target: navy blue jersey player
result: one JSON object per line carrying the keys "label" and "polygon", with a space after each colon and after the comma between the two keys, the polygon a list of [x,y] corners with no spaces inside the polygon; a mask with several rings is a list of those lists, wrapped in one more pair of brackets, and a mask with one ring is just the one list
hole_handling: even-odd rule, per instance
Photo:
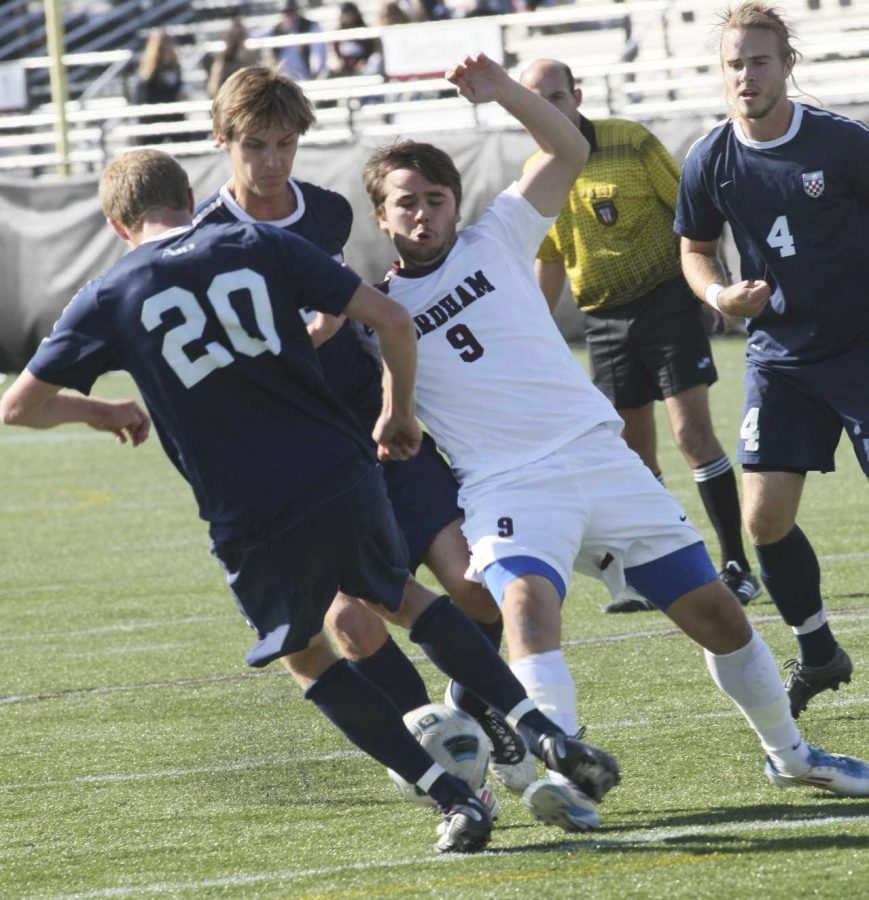
{"label": "navy blue jersey player", "polygon": [[601,794],[618,780],[618,769],[610,756],[566,736],[534,706],[509,668],[476,627],[446,596],[438,598],[407,576],[405,544],[397,528],[368,439],[326,383],[297,309],[307,306],[334,315],[346,313],[375,328],[391,378],[375,433],[380,458],[404,459],[416,452],[421,438],[414,414],[415,339],[412,320],[401,308],[307,242],[269,226],[252,223],[191,227],[193,202],[185,171],[169,155],[149,149],[125,153],[106,168],[99,183],[103,212],[133,251],[78,292],[24,371],[0,400],[3,422],[43,428],[79,421],[139,445],[149,434],[149,418],[134,401],[111,402],[87,396],[97,376],[111,369],[130,371],[141,392],[167,454],[191,486],[237,604],[258,635],[246,661],[258,667],[280,658],[311,701],[357,746],[430,794],[444,813],[437,850],[470,852],[486,845],[492,827],[489,811],[465,783],[445,773],[413,738],[387,695],[336,656],[321,632],[325,610],[339,588],[364,598],[392,621],[410,628],[410,636],[440,668],[510,717],[534,751],[582,786]]}
{"label": "navy blue jersey player", "polygon": [[[342,263],[352,224],[352,208],[341,194],[291,177],[299,138],[315,120],[311,105],[296,83],[263,67],[248,67],[234,74],[221,88],[212,105],[215,138],[228,154],[232,169],[230,180],[197,208],[194,222],[265,222],[304,237]],[[457,501],[458,485],[431,438],[424,434],[419,454],[409,461],[385,463],[384,472],[388,495],[409,551],[411,572],[424,561],[450,595],[476,622],[497,648],[500,642],[503,625],[497,605],[483,585],[464,579],[470,556],[461,529],[462,513]],[[390,637],[381,620],[348,595],[339,594],[325,618],[341,650],[353,665],[388,693],[403,713],[429,702],[425,686],[413,665]],[[379,363],[366,349],[357,323],[306,311],[305,315],[327,382],[357,417],[366,433],[370,435],[381,409],[381,377]],[[456,698],[482,725],[492,740],[492,770],[513,791],[522,791],[535,777],[533,762],[506,722],[454,686]]]}
{"label": "navy blue jersey player", "polygon": [[[797,57],[785,22],[763,3],[746,3],[722,16],[721,62],[731,117],[691,147],[683,169],[675,226],[682,239],[682,269],[695,292],[723,313],[747,318],[748,342],[744,408],[737,456],[743,467],[744,525],[755,545],[762,577],[784,620],[795,630],[801,658],[791,662],[787,685],[794,715],[798,716],[816,693],[850,681],[853,664],[830,630],[822,599],[818,558],[795,520],[807,471],[833,471],[835,450],[844,428],[865,473],[869,475],[869,307],[869,129],[862,123],[787,99],[786,83]],[[723,223],[729,222],[741,258],[742,282],[728,286],[717,253]]]}

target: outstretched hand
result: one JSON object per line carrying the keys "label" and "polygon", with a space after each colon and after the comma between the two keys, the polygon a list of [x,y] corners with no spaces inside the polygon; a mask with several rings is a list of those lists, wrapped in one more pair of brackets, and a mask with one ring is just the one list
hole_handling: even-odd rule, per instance
{"label": "outstretched hand", "polygon": [[90,417],[87,423],[94,430],[112,432],[119,443],[125,444],[129,439],[134,447],[138,446],[146,440],[150,431],[150,419],[137,403],[131,400],[119,401],[101,400],[98,407],[94,409],[95,414]]}
{"label": "outstretched hand", "polygon": [[766,281],[746,280],[726,287],[718,296],[718,305],[721,312],[729,316],[751,318],[760,314],[765,307],[771,294],[771,287]]}
{"label": "outstretched hand", "polygon": [[482,51],[473,55],[469,55],[445,73],[445,78],[456,86],[459,94],[473,104],[479,104],[497,100],[501,97],[504,87],[511,79],[502,66],[489,58]]}

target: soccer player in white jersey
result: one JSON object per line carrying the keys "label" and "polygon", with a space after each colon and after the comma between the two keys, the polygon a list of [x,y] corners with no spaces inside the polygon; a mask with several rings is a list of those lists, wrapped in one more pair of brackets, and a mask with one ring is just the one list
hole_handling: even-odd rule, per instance
{"label": "soccer player in white jersey", "polygon": [[[844,429],[865,474],[869,475],[869,302],[869,129],[864,124],[787,98],[787,82],[797,58],[786,23],[762,2],[746,2],[721,14],[720,62],[731,116],[692,146],[684,165],[674,227],[681,238],[683,272],[697,295],[729,315],[747,318],[748,340],[744,407],[737,457],[743,468],[744,526],[755,547],[762,578],[782,617],[796,635],[801,659],[790,661],[786,685],[796,717],[816,694],[850,681],[853,663],[830,631],[821,592],[820,567],[811,543],[795,522],[807,471],[833,471],[835,451]],[[717,252],[724,221],[730,223],[741,261],[741,281],[729,286]]]}
{"label": "soccer player in white jersey", "polygon": [[[589,153],[586,139],[555,107],[522,86],[482,53],[451,69],[446,76],[471,103],[498,102],[522,124],[543,150],[517,181],[500,194],[478,222],[457,234],[462,181],[449,156],[432,145],[408,141],[378,150],[365,165],[365,183],[381,229],[393,240],[399,258],[382,287],[414,316],[419,346],[417,412],[451,462],[461,484],[460,503],[467,513],[464,529],[472,553],[470,574],[483,580],[502,607],[511,665],[531,696],[569,733],[576,720],[570,678],[560,647],[561,606],[573,567],[602,578],[612,589],[627,584],[649,598],[705,650],[710,673],[754,727],[767,756],[766,775],[778,785],[820,786],[846,796],[869,796],[869,767],[862,760],[830,754],[807,745],[799,733],[769,648],[749,624],[739,602],[720,581],[702,540],[677,503],[619,437],[622,424],[610,403],[594,388],[555,327],[534,275],[533,258]],[[524,799],[536,811],[546,808],[549,822],[568,830],[588,801],[571,787],[544,779],[529,786]]]}

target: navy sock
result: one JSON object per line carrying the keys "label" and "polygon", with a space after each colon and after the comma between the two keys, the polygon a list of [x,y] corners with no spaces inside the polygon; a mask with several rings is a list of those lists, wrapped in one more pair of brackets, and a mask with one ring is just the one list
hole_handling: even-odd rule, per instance
{"label": "navy sock", "polygon": [[445,771],[432,784],[428,792],[438,805],[442,812],[446,813],[453,804],[473,795],[467,783]]}
{"label": "navy sock", "polygon": [[431,702],[424,683],[415,667],[390,635],[381,648],[369,657],[349,662],[353,668],[374,683],[391,698],[402,714]]}
{"label": "navy sock", "polygon": [[[797,525],[782,539],[776,543],[755,546],[760,568],[760,576],[785,622],[793,628],[801,626],[806,620],[820,612],[823,606],[820,588],[820,570],[816,555],[809,541]],[[835,651],[837,644],[828,626],[822,625],[816,630],[797,636],[802,660],[806,665],[822,665],[829,661]]]}
{"label": "navy sock", "polygon": [[374,684],[357,673],[346,660],[338,660],[321,675],[305,692],[305,698],[311,700],[318,708],[353,744],[384,765],[394,770],[407,781],[415,784],[432,766],[433,760],[406,728],[396,707],[389,697]]}
{"label": "navy sock", "polygon": [[[506,715],[527,698],[527,693],[505,662],[467,616],[445,596],[440,596],[422,612],[410,630],[410,639],[419,644],[426,654],[443,672],[469,689],[488,705]],[[530,703],[530,709],[519,718],[517,728],[532,753],[539,756],[538,739],[543,734],[561,733],[561,729]]]}
{"label": "navy sock", "polygon": [[[488,710],[488,705],[471,692],[467,690],[458,682],[452,681],[450,686],[452,698],[457,707],[475,718],[481,717]],[[474,624],[488,639],[497,652],[500,648],[503,632],[503,617],[499,616],[495,623],[484,623],[474,620]]]}
{"label": "navy sock", "polygon": [[410,630],[410,639],[418,644],[439,669],[474,693],[489,705],[506,714],[527,697],[526,692],[499,654],[467,615],[450,601],[447,596],[443,595],[434,600],[416,620]]}

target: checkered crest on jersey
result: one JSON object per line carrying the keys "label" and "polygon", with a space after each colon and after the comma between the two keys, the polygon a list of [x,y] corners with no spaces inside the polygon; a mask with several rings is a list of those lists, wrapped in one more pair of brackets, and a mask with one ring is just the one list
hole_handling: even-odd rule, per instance
{"label": "checkered crest on jersey", "polygon": [[802,173],[802,179],[804,190],[809,197],[818,198],[824,193],[825,186],[824,171],[814,171],[816,172]]}

